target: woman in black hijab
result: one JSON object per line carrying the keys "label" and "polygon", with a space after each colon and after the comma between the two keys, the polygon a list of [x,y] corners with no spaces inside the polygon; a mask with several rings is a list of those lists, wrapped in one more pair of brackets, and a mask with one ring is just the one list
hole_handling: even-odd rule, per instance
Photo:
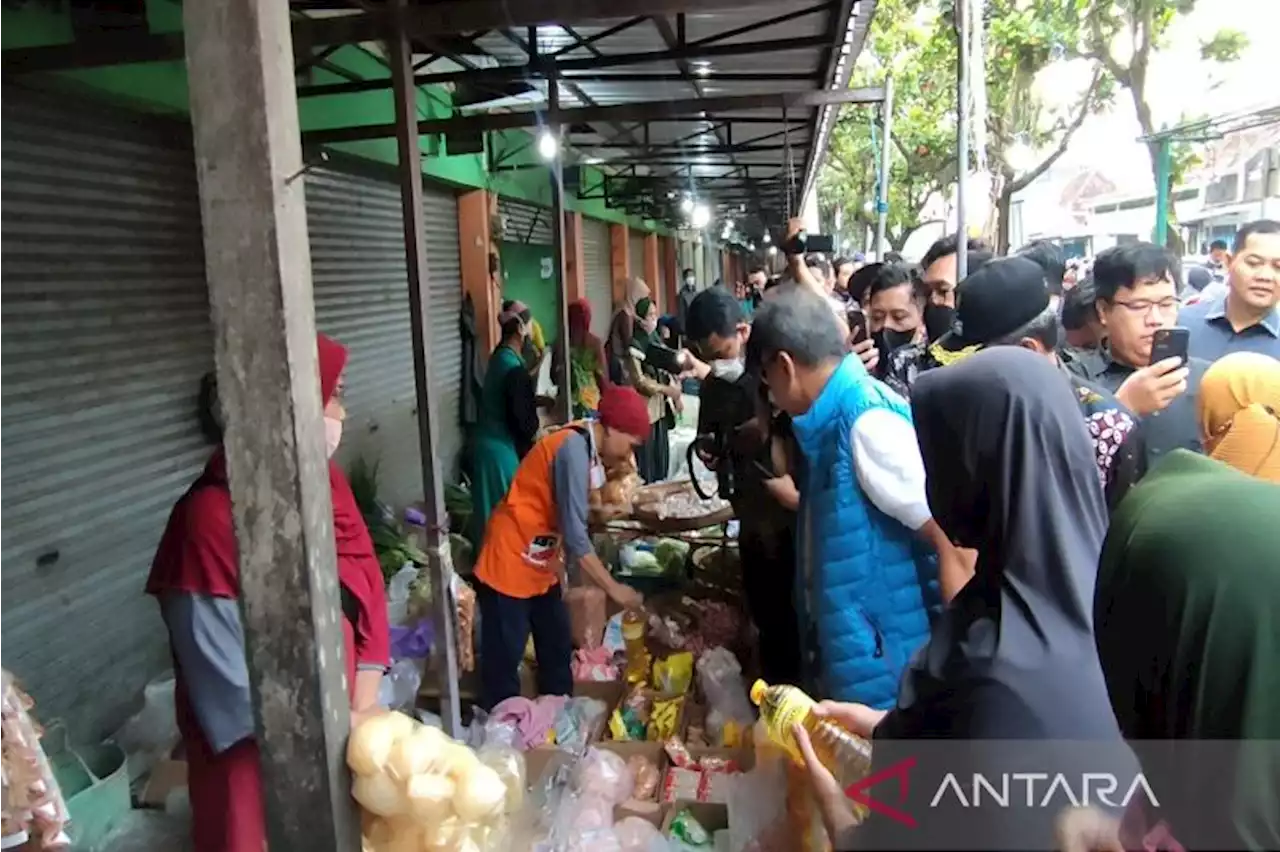
{"label": "woman in black hijab", "polygon": [[[920,827],[903,835],[900,822],[873,815],[853,836],[857,848],[899,848],[937,841],[935,848],[1041,848],[1051,842],[1056,807],[989,809],[930,805],[946,773],[967,781],[977,771],[990,780],[1011,772],[1064,773],[1078,794],[1083,772],[1134,771],[1137,765],[1120,738],[1096,651],[1092,618],[1095,575],[1109,517],[1089,437],[1070,389],[1049,361],[1021,348],[997,346],[949,367],[922,374],[912,395],[913,418],[926,469],[930,505],[939,524],[958,546],[978,550],[975,576],[956,595],[901,678],[897,706],[878,718],[866,708],[831,708],[832,715],[874,737],[874,774],[909,756],[924,766],[913,772],[906,810],[913,810]],[[1102,741],[1102,748],[1054,749],[1040,742],[1016,748],[921,747],[920,740]],[[811,766],[821,797],[823,779]],[[1014,800],[1027,796],[1015,786]],[[1010,767],[1010,759],[1028,764]]]}

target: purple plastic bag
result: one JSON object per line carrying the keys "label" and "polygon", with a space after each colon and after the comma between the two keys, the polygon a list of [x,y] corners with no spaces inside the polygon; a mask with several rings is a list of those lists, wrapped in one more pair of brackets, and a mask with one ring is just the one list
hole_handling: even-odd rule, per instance
{"label": "purple plastic bag", "polygon": [[393,626],[390,630],[391,655],[393,660],[406,659],[424,659],[428,657],[434,644],[434,635],[433,626],[429,618],[424,618],[414,625],[406,626]]}

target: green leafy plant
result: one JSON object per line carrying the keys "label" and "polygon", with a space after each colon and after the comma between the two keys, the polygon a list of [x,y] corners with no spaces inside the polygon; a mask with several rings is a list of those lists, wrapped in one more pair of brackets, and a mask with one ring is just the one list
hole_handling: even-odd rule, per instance
{"label": "green leafy plant", "polygon": [[428,557],[414,542],[412,536],[396,518],[390,507],[378,498],[379,462],[370,462],[362,457],[355,460],[348,469],[348,477],[355,499],[368,528],[384,579],[384,584],[409,562],[424,567]]}

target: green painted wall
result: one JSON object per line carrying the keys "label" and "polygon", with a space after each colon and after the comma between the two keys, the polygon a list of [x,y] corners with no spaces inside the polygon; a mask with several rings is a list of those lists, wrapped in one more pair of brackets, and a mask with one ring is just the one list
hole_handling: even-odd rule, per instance
{"label": "green painted wall", "polygon": [[558,288],[558,278],[555,274],[553,251],[550,246],[507,242],[499,243],[503,277],[503,299],[514,299],[525,303],[542,328],[547,341],[558,337],[559,324],[556,313],[556,292]]}
{"label": "green painted wall", "polygon": [[[72,90],[129,109],[162,114],[185,115],[188,108],[185,63],[171,62],[138,64],[34,76],[30,83]],[[549,170],[544,167],[488,174],[483,155],[446,155],[441,137],[422,137],[423,171],[428,177],[459,187],[480,188],[550,207]],[[388,123],[395,121],[391,90],[379,92],[304,98],[299,101],[299,121],[304,131],[354,125]],[[73,39],[68,16],[32,1],[19,9],[5,5],[0,13],[0,45],[5,49],[66,43]],[[364,79],[384,78],[390,73],[379,57],[355,44],[336,50],[329,61]],[[606,208],[602,200],[580,200],[571,195],[565,199],[566,208],[599,219],[627,224],[637,230],[667,233],[658,223],[650,222]],[[149,22],[153,33],[181,32],[181,3],[176,0],[148,0]],[[395,139],[381,139],[332,146],[335,150],[382,163],[397,163]],[[420,118],[443,118],[451,115],[452,95],[443,87],[421,87],[418,102]],[[527,144],[531,137],[524,130],[490,134],[488,144],[503,152]],[[343,77],[315,68],[310,81],[318,84],[344,81]],[[537,163],[536,151],[530,145],[510,163]],[[587,166],[587,187],[600,183],[600,172]]]}

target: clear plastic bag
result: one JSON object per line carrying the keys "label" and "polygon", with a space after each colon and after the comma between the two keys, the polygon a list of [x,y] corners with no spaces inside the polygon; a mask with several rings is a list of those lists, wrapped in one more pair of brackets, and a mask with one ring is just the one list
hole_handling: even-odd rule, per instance
{"label": "clear plastic bag", "polygon": [[616,753],[595,748],[590,748],[579,763],[576,775],[574,789],[581,795],[604,799],[610,806],[623,803],[632,796],[634,783],[633,776],[624,759]]}
{"label": "clear plastic bag", "polygon": [[143,689],[143,707],[109,738],[126,753],[129,777],[133,780],[148,772],[158,761],[167,757],[180,738],[176,720],[175,701],[175,691],[176,683],[173,672],[167,672],[149,682]]}
{"label": "clear plastic bag", "polygon": [[510,745],[486,745],[477,752],[480,762],[494,770],[507,788],[507,795],[504,810],[505,815],[514,815],[523,808],[527,783],[526,761],[522,753]]}
{"label": "clear plastic bag", "polygon": [[575,647],[589,649],[600,647],[607,619],[605,593],[598,587],[572,587],[565,593],[565,602],[570,618],[572,640]]}
{"label": "clear plastic bag", "polygon": [[697,661],[697,671],[699,684],[707,701],[708,715],[707,730],[713,745],[722,745],[725,722],[734,721],[740,730],[744,730],[754,723],[756,715],[747,693],[739,662],[732,652],[722,646],[707,650]]}
{"label": "clear plastic bag", "polygon": [[387,601],[389,624],[393,626],[404,624],[408,619],[411,587],[418,577],[418,567],[411,562],[406,564],[392,576],[388,584],[386,597]]}
{"label": "clear plastic bag", "polygon": [[614,832],[619,842],[621,852],[667,852],[669,847],[660,830],[651,823],[639,817],[631,816],[619,821],[614,827]]}
{"label": "clear plastic bag", "polygon": [[422,681],[422,661],[413,659],[401,659],[394,662],[380,683],[378,700],[380,705],[391,710],[401,710],[413,707]]}

